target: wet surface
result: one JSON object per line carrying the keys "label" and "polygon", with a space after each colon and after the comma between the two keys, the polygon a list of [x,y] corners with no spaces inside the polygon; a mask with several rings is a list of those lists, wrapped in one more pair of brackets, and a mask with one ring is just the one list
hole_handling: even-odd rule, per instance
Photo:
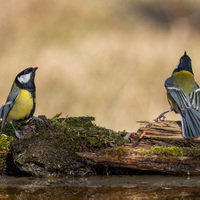
{"label": "wet surface", "polygon": [[0,183],[0,199],[48,199],[86,199],[90,200],[95,199],[133,199],[133,200],[150,199],[200,199],[200,177],[186,177],[166,176],[160,175],[156,176],[144,175],[132,176],[99,176],[83,178],[53,178],[45,179],[25,177],[17,177],[1,176]]}

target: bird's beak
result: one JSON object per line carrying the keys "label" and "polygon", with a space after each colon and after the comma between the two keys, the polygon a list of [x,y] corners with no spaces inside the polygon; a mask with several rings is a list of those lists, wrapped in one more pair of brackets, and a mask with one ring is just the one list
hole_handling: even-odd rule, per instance
{"label": "bird's beak", "polygon": [[39,68],[37,67],[33,68],[33,70],[35,71]]}

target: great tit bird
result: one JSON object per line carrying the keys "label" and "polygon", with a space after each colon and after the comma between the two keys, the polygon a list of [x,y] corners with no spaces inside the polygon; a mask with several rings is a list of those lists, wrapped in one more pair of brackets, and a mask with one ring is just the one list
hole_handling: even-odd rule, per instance
{"label": "great tit bird", "polygon": [[27,120],[33,116],[35,109],[35,90],[36,90],[34,81],[35,75],[35,71],[39,68],[37,67],[33,68],[31,67],[24,70],[17,75],[15,79],[10,92],[7,98],[5,105],[3,105],[0,109],[0,118],[3,118],[2,119],[1,133],[4,133],[5,125],[6,121],[10,122],[14,130],[15,134],[18,139],[23,138],[16,130],[12,122],[15,121],[23,121]]}
{"label": "great tit bird", "polygon": [[167,111],[161,114],[156,120],[161,119],[165,119],[164,113],[165,114],[171,111],[175,111],[175,113],[179,113],[181,116],[182,135],[186,138],[196,138],[200,136],[200,89],[197,83],[195,82],[193,73],[191,59],[187,54],[186,51],[182,57],[181,57],[179,62],[177,66],[174,70],[170,78],[168,78],[165,82],[165,86],[167,91],[167,95],[168,101],[171,107],[170,110]]}

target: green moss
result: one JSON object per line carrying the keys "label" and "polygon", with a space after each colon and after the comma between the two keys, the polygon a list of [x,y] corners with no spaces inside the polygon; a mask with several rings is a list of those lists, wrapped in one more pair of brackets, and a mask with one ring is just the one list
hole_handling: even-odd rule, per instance
{"label": "green moss", "polygon": [[[9,137],[7,137],[4,135],[0,134],[0,151],[9,151],[11,150],[11,146],[13,139],[13,129],[11,125],[9,124],[11,123],[6,123],[5,129],[4,133]],[[19,129],[21,127],[21,123],[15,122],[14,121],[14,125],[16,129]],[[0,128],[1,126],[1,120],[0,122]]]}
{"label": "green moss", "polygon": [[[9,136],[13,136],[13,132],[14,132],[13,128],[10,123],[6,123],[5,128],[5,129],[4,133]],[[16,130],[19,130],[22,124],[23,123],[17,122],[13,122],[13,124]],[[0,120],[0,128],[1,126],[2,120],[1,122]]]}
{"label": "green moss", "polygon": [[[124,132],[126,131],[120,132],[116,132],[112,130],[97,126],[94,122],[95,118],[90,116],[60,118],[60,114],[51,118],[52,125],[55,129],[54,128],[53,134],[61,134],[62,136],[60,139],[61,145],[71,146],[71,150],[72,149],[79,152],[82,151],[92,151],[98,149],[100,149],[111,146],[119,146],[128,141],[123,138],[126,133]],[[62,137],[66,137],[65,139],[61,139]]]}
{"label": "green moss", "polygon": [[179,157],[183,157],[183,150],[181,148],[174,146],[156,146],[155,147],[151,147],[149,150],[148,148],[148,152],[150,156],[154,154],[162,156],[171,157],[177,156]]}
{"label": "green moss", "polygon": [[11,150],[11,146],[13,139],[13,137],[11,136],[7,137],[1,134],[0,135],[0,151],[10,151]]}
{"label": "green moss", "polygon": [[120,153],[120,155],[122,156],[128,151],[123,147],[125,146],[121,146],[119,147]]}
{"label": "green moss", "polygon": [[58,113],[60,114],[57,114],[50,119],[55,125],[59,125],[61,123],[58,121],[60,116],[61,116],[62,113]]}
{"label": "green moss", "polygon": [[76,127],[88,128],[93,127],[96,125],[91,122],[95,120],[95,118],[93,117],[88,116],[84,117],[84,116],[82,117],[71,117],[67,118],[66,123],[67,126]]}
{"label": "green moss", "polygon": [[61,126],[65,127],[63,126],[74,127],[80,127],[85,128],[90,127],[95,125],[91,122],[95,120],[95,118],[93,117],[88,116],[76,117],[72,117],[60,118],[61,114],[60,112],[60,114],[56,114],[55,116],[50,119],[55,125]]}
{"label": "green moss", "polygon": [[200,154],[200,148],[196,147],[185,147],[184,150],[184,155],[188,156],[189,157],[197,157],[199,160]]}

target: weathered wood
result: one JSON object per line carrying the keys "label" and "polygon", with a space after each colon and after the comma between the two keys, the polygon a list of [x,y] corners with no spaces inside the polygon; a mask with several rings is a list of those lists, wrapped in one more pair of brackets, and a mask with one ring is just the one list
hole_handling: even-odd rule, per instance
{"label": "weathered wood", "polygon": [[183,138],[181,133],[180,122],[171,121],[151,122],[144,121],[140,121],[141,125],[137,132],[132,133],[129,138],[131,142],[126,144],[122,147],[114,148],[108,148],[94,153],[86,152],[76,153],[87,160],[87,162],[93,165],[103,165],[107,167],[116,167],[143,170],[162,172],[173,174],[183,174],[200,175],[200,139],[189,139]]}

